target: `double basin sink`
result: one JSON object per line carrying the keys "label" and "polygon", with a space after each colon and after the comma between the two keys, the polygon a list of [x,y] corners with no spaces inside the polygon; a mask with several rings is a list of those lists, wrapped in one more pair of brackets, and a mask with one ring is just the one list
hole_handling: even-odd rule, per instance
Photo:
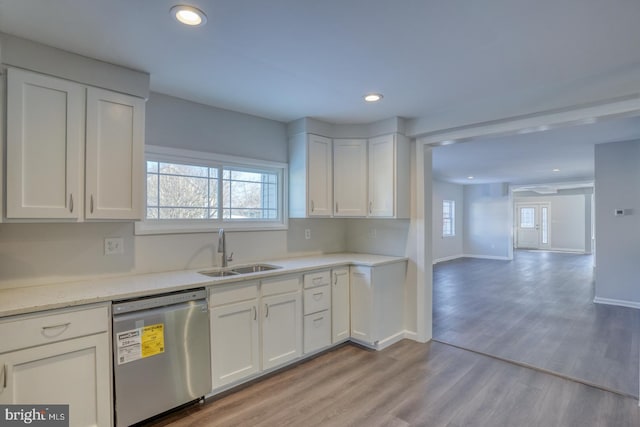
{"label": "double basin sink", "polygon": [[251,265],[241,266],[224,269],[220,269],[200,271],[199,274],[211,277],[224,277],[240,275],[274,270],[282,267],[266,264],[253,264]]}

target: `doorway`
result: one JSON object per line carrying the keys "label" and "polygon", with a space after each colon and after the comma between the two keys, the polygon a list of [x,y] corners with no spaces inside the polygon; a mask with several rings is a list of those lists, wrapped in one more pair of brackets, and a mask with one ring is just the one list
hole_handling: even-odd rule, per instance
{"label": "doorway", "polygon": [[516,208],[516,248],[523,249],[549,249],[550,245],[549,227],[550,207],[550,203],[537,203],[525,204],[517,203]]}

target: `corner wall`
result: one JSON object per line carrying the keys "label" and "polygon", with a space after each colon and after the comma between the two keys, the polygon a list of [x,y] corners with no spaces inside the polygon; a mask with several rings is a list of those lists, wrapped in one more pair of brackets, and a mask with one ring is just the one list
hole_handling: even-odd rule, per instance
{"label": "corner wall", "polygon": [[[595,145],[595,222],[597,254],[595,277],[595,302],[640,308],[640,141],[630,141]],[[625,209],[625,216],[614,216],[614,209]]]}
{"label": "corner wall", "polygon": [[492,259],[499,259],[508,260],[512,258],[512,209],[507,184],[497,183],[495,184],[486,184],[464,185],[464,240],[463,247],[465,256]]}

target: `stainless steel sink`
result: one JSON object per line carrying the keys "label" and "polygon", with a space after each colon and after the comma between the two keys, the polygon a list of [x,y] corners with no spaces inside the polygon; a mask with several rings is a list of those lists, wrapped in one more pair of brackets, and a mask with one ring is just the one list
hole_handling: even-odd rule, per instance
{"label": "stainless steel sink", "polygon": [[199,274],[205,275],[211,277],[225,277],[268,271],[281,268],[282,267],[266,264],[251,264],[253,265],[239,266],[234,268],[200,271]]}
{"label": "stainless steel sink", "polygon": [[213,270],[209,271],[200,271],[199,274],[205,275],[211,277],[221,277],[234,276],[239,274],[239,273],[229,270]]}
{"label": "stainless steel sink", "polygon": [[282,267],[266,264],[252,264],[254,265],[242,266],[233,268],[231,271],[235,272],[239,274],[244,274],[268,271],[281,268]]}

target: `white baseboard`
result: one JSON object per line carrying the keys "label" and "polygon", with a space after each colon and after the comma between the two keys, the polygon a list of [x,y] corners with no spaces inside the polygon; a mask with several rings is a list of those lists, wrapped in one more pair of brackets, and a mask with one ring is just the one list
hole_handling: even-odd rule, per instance
{"label": "white baseboard", "polygon": [[420,342],[418,338],[417,332],[406,330],[404,332],[404,338],[414,340],[412,341]]}
{"label": "white baseboard", "polygon": [[468,258],[485,259],[494,260],[498,260],[511,261],[512,259],[513,258],[498,256],[478,255],[465,254],[463,257]]}
{"label": "white baseboard", "polygon": [[382,350],[400,341],[405,338],[405,331],[403,330],[391,336],[377,342],[375,346],[376,351],[377,350]]}
{"label": "white baseboard", "polygon": [[611,299],[607,298],[595,297],[593,302],[596,303],[609,305],[620,306],[624,307],[640,309],[640,302],[638,302],[623,300]]}
{"label": "white baseboard", "polygon": [[460,255],[456,255],[444,257],[433,260],[433,263],[434,265],[438,263],[443,262],[449,261],[457,259],[462,258],[465,256],[461,254]]}

